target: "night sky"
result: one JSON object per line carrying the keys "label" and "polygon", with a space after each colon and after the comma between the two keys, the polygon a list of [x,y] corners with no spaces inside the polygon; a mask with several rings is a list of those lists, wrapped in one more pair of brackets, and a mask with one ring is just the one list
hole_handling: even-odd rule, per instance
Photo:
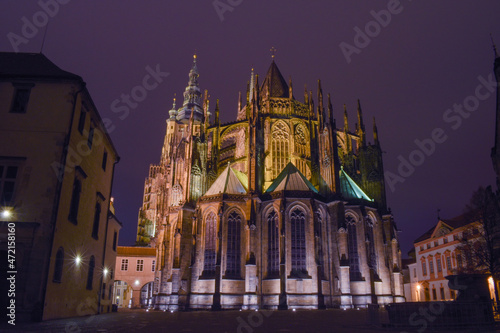
{"label": "night sky", "polygon": [[[159,162],[168,114],[174,93],[180,97],[187,83],[193,53],[197,52],[200,87],[209,91],[213,110],[216,98],[220,99],[221,119],[227,121],[235,120],[238,91],[245,91],[252,66],[262,79],[271,63],[270,48],[276,47],[276,62],[286,80],[292,77],[295,97],[302,102],[304,84],[316,94],[317,80],[321,79],[324,93],[331,93],[337,125],[343,126],[342,104],[347,104],[352,132],[356,121],[355,102],[361,100],[369,141],[372,141],[372,118],[376,117],[384,158],[388,203],[398,224],[403,255],[412,247],[412,241],[436,223],[438,207],[442,218],[451,218],[461,213],[475,188],[496,183],[489,152],[493,146],[496,96],[488,90],[494,57],[489,33],[500,46],[500,1],[409,1],[337,1],[235,0],[203,1],[67,1],[43,0],[39,3],[49,3],[48,16],[37,1],[3,0],[0,4],[0,51],[40,52],[44,31],[48,29],[42,52],[59,67],[83,77],[102,118],[107,118],[113,126],[110,134],[121,158],[116,170],[113,191],[118,217],[123,224],[119,245],[132,245],[135,240],[138,210],[142,203],[143,185],[150,164]],[[148,68],[163,72],[160,83],[126,113],[121,97],[141,85]],[[404,174],[398,172],[401,158],[421,164]],[[428,142],[435,135],[434,149],[427,144],[427,154],[414,152],[419,149],[415,141]],[[405,177],[392,181],[393,192],[387,182],[387,172]],[[452,109],[465,103],[462,116]],[[38,24],[37,31],[27,27],[34,23]],[[367,27],[370,36],[360,37]]]}

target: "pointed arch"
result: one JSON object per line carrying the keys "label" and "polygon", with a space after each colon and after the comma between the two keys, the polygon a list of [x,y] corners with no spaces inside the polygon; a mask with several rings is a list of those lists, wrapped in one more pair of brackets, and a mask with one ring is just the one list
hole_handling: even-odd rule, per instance
{"label": "pointed arch", "polygon": [[216,246],[217,224],[217,218],[215,212],[209,212],[205,219],[205,235],[204,239],[205,243],[204,258],[204,266],[203,271],[204,275],[211,275],[215,274],[216,256]]}
{"label": "pointed arch", "polygon": [[291,258],[292,274],[300,274],[306,272],[306,240],[305,231],[306,215],[305,211],[297,206],[292,208],[290,216],[291,238]]}
{"label": "pointed arch", "polygon": [[374,234],[375,220],[369,213],[365,220],[366,239],[367,245],[367,259],[368,267],[372,269],[377,273],[377,259],[375,247],[375,238]]}
{"label": "pointed arch", "polygon": [[276,122],[272,125],[271,132],[271,149],[272,171],[272,179],[275,179],[286,166],[290,159],[290,128],[285,122],[280,120]]}
{"label": "pointed arch", "polygon": [[233,210],[228,214],[227,223],[227,238],[226,261],[226,266],[225,277],[230,278],[241,278],[241,232],[242,216],[238,210]]}
{"label": "pointed arch", "polygon": [[345,218],[347,226],[348,238],[348,258],[350,270],[350,281],[358,281],[362,280],[358,250],[357,233],[357,226],[356,228],[357,221],[354,216],[350,214],[346,214]]}
{"label": "pointed arch", "polygon": [[297,122],[294,128],[294,152],[297,157],[297,167],[306,178],[310,179],[310,172],[309,168],[307,164],[307,160],[310,155],[310,141],[309,132],[306,126],[301,122]]}
{"label": "pointed arch", "polygon": [[268,269],[268,276],[279,276],[279,264],[280,259],[279,246],[279,222],[278,215],[273,208],[266,216],[268,232]]}

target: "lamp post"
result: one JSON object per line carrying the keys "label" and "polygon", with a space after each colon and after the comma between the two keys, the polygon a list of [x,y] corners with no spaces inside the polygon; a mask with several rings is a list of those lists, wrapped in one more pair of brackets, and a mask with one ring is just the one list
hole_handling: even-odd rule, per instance
{"label": "lamp post", "polygon": [[417,287],[416,285],[417,291],[417,301],[420,301],[420,293],[421,285],[417,283]]}

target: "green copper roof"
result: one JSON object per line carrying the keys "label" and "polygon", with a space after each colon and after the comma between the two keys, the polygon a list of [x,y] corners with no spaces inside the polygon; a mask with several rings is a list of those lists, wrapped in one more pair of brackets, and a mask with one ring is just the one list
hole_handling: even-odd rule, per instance
{"label": "green copper roof", "polygon": [[344,170],[341,166],[340,175],[340,183],[341,191],[343,195],[346,199],[363,199],[369,201],[373,201],[373,199],[370,199],[348,174]]}
{"label": "green copper roof", "polygon": [[281,190],[294,191],[313,191],[314,193],[318,193],[318,191],[306,178],[295,166],[291,161],[286,166],[265,192],[283,191]]}

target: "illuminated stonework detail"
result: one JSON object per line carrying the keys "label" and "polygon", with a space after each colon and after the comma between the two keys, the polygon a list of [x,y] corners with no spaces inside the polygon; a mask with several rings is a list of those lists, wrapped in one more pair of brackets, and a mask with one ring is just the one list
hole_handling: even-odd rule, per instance
{"label": "illuminated stonework detail", "polygon": [[289,137],[289,130],[286,125],[282,122],[277,122],[272,129],[272,161],[273,179],[276,178],[290,160]]}
{"label": "illuminated stonework detail", "polygon": [[[195,309],[277,309],[280,304],[306,309],[366,306],[376,300],[381,305],[403,301],[403,283],[400,267],[401,255],[398,244],[391,241],[398,232],[385,203],[385,193],[380,145],[361,144],[359,134],[350,131],[347,125],[342,129],[335,128],[333,120],[319,117],[318,109],[324,108],[324,101],[314,101],[309,90],[303,102],[295,98],[300,94],[289,87],[273,61],[264,80],[251,79],[247,94],[242,93],[237,120],[226,123],[221,121],[232,109],[223,108],[199,87],[197,62],[193,64],[182,106],[178,108],[174,105],[166,117],[166,131],[159,163],[151,166],[144,185],[143,202],[139,212],[137,245],[156,247],[153,307],[158,310],[173,311]],[[355,222],[361,216],[373,219],[373,225],[364,220]],[[339,216],[344,212],[352,218]],[[324,114],[334,114],[329,108]]]}

